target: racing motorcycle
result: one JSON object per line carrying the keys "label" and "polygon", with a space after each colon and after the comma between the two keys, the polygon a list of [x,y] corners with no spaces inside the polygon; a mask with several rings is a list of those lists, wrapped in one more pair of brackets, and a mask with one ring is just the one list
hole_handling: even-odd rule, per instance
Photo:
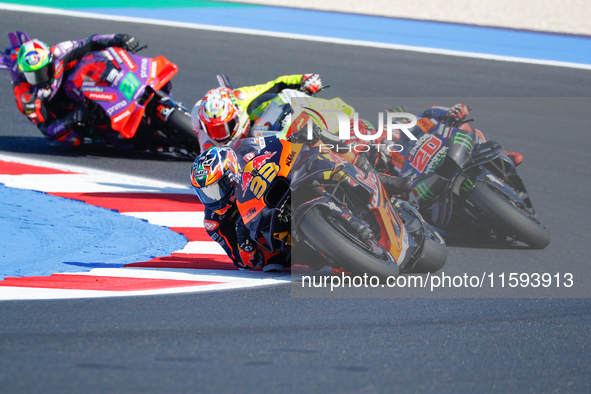
{"label": "racing motorcycle", "polygon": [[[406,176],[413,179],[413,187],[408,199],[430,223],[450,234],[474,237],[486,237],[504,241],[508,238],[524,242],[532,248],[543,249],[550,243],[550,233],[539,220],[525,186],[512,161],[496,141],[479,143],[475,133],[467,122],[458,128],[448,127],[431,118],[422,118],[412,130],[418,140],[411,140],[406,134],[398,132],[391,143],[395,143],[402,147],[401,151],[390,154],[388,168],[379,170],[395,176]],[[252,136],[264,136],[275,135],[281,138],[287,137],[305,125],[308,119],[312,119],[322,127],[334,133],[338,131],[337,117],[322,116],[320,112],[328,110],[338,110],[353,118],[354,109],[338,98],[327,100],[307,96],[303,93],[286,89],[279,94],[263,95],[253,102],[253,108],[264,106],[263,111],[253,124],[251,132]]]}
{"label": "racing motorcycle", "polygon": [[469,236],[493,237],[504,242],[508,237],[528,244],[531,248],[543,249],[550,243],[550,234],[538,218],[529,195],[513,161],[496,141],[481,142],[467,122],[456,128],[448,126],[432,118],[421,118],[412,130],[417,140],[411,140],[405,133],[399,133],[395,142],[403,147],[402,152],[391,154],[390,173],[410,177],[413,181],[413,187],[408,199],[420,207],[420,211],[429,222],[448,233]]}
{"label": "racing motorcycle", "polygon": [[[131,53],[117,47],[111,47],[104,50],[91,52],[78,61],[60,87],[70,99],[88,108],[91,115],[90,130],[84,135],[95,143],[104,143],[121,148],[147,150],[194,158],[200,151],[197,135],[193,132],[189,112],[183,105],[170,97],[171,80],[179,68],[163,56],[154,58],[142,57],[135,54],[140,48]],[[5,49],[0,60],[0,69],[15,70],[17,53],[20,46],[30,39],[26,32],[18,31],[9,34],[11,46]]]}
{"label": "racing motorcycle", "polygon": [[397,201],[392,205],[379,179],[373,174],[366,174],[335,153],[273,137],[234,140],[232,147],[236,153],[243,172],[235,187],[238,208],[252,238],[267,251],[285,253],[296,264],[304,264],[316,270],[328,265],[336,272],[365,273],[383,278],[405,272],[433,272],[442,268],[446,261],[447,252],[444,240],[407,201]]}

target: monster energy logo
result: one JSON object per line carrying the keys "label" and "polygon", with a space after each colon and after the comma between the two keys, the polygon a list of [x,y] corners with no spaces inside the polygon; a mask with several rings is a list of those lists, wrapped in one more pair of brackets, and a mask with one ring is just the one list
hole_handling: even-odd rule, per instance
{"label": "monster energy logo", "polygon": [[423,182],[419,184],[418,184],[414,189],[421,198],[421,199],[425,200],[429,200],[435,198],[435,194],[431,192],[424,182]]}
{"label": "monster energy logo", "polygon": [[459,144],[465,146],[468,150],[472,149],[473,145],[472,142],[473,138],[469,135],[465,133],[459,131],[454,134],[453,140],[453,144]]}
{"label": "monster energy logo", "polygon": [[474,185],[473,181],[469,178],[466,178],[464,182],[462,184],[461,189],[466,192],[468,192],[472,189]]}

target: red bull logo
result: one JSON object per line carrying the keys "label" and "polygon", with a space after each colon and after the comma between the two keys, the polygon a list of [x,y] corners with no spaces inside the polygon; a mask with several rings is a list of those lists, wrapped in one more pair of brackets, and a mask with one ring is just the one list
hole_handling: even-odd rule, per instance
{"label": "red bull logo", "polygon": [[253,179],[253,175],[249,172],[244,172],[242,176],[242,183],[243,197],[244,197],[252,179]]}
{"label": "red bull logo", "polygon": [[266,151],[264,155],[261,155],[255,158],[251,161],[253,168],[258,170],[259,169],[265,164],[267,160],[274,156],[276,152],[271,153],[267,151]]}
{"label": "red bull logo", "polygon": [[246,252],[242,250],[239,251],[239,252],[241,259],[242,260],[240,265],[244,268],[254,268],[255,266],[254,262],[255,252]]}

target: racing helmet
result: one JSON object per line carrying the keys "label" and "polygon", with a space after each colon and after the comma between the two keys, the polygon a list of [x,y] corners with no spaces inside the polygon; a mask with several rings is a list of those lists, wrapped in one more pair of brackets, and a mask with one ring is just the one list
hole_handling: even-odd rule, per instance
{"label": "racing helmet", "polygon": [[229,148],[221,148],[213,147],[200,154],[194,161],[191,172],[191,182],[195,192],[203,204],[208,208],[214,211],[221,209],[226,205],[233,194],[234,184],[239,175],[240,169],[238,164],[237,157],[233,150]]}
{"label": "racing helmet", "polygon": [[37,39],[33,39],[22,44],[19,49],[17,59],[18,68],[30,85],[37,86],[43,85],[51,81],[54,73],[53,60],[54,57],[49,46],[45,43]]}
{"label": "racing helmet", "polygon": [[199,119],[203,129],[212,139],[221,143],[226,143],[232,139],[236,133],[239,127],[239,120],[241,112],[237,105],[234,97],[234,93],[231,89],[224,87],[220,87],[209,91],[202,100],[199,112]]}

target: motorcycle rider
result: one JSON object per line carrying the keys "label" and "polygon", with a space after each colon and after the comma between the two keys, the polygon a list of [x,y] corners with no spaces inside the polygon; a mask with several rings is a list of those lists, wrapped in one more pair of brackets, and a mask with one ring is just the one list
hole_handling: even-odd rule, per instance
{"label": "motorcycle rider", "polygon": [[67,146],[80,146],[84,141],[84,134],[82,128],[89,120],[89,111],[72,100],[68,98],[64,89],[60,89],[62,83],[67,77],[70,70],[76,65],[77,61],[90,52],[104,49],[108,47],[120,47],[130,52],[139,46],[138,38],[125,34],[110,34],[108,35],[93,35],[84,40],[62,42],[52,47],[37,39],[29,40],[21,45],[16,54],[16,64],[11,70],[11,81],[18,109],[32,122],[36,125],[47,139],[56,140]]}
{"label": "motorcycle rider", "polygon": [[[479,140],[477,143],[486,142],[486,139],[481,131],[469,126],[466,119],[470,112],[470,107],[460,103],[459,103],[451,107],[433,106],[418,115],[418,118],[429,117],[434,118],[449,126],[456,128],[465,128],[469,131],[471,130],[475,132]],[[516,152],[505,152],[512,160],[517,167],[523,160],[523,155]]]}
{"label": "motorcycle rider", "polygon": [[[239,88],[234,91],[224,87],[210,90],[203,99],[196,103],[192,111],[191,116],[194,131],[198,134],[202,152],[212,147],[226,146],[233,140],[248,136],[253,113],[256,109],[251,105],[256,98],[268,93],[278,93],[285,89],[299,89],[304,92],[311,95],[324,89],[324,84],[318,74],[305,74],[280,77],[265,84]],[[378,173],[381,181],[389,194],[398,195],[409,191],[411,184],[410,178],[402,177],[393,177],[389,175]],[[356,155],[353,163],[364,171],[369,172],[372,168],[368,157],[376,154],[363,152]]]}
{"label": "motorcycle rider", "polygon": [[279,252],[271,253],[261,248],[250,237],[249,231],[244,224],[238,208],[234,191],[234,183],[239,181],[241,173],[235,152],[229,147],[212,147],[199,155],[194,161],[191,172],[191,183],[195,192],[205,207],[204,226],[209,236],[220,245],[238,268],[242,270],[249,270],[259,266],[266,272],[281,272],[283,268],[289,264],[284,255]]}
{"label": "motorcycle rider", "polygon": [[220,147],[227,146],[232,140],[248,136],[254,109],[251,105],[256,98],[266,93],[278,93],[285,89],[291,89],[300,90],[308,94],[314,94],[324,89],[324,84],[318,74],[297,74],[282,76],[264,84],[242,87],[235,90],[225,87],[211,89],[194,107],[191,114],[193,129],[198,135],[202,152],[212,147]]}

